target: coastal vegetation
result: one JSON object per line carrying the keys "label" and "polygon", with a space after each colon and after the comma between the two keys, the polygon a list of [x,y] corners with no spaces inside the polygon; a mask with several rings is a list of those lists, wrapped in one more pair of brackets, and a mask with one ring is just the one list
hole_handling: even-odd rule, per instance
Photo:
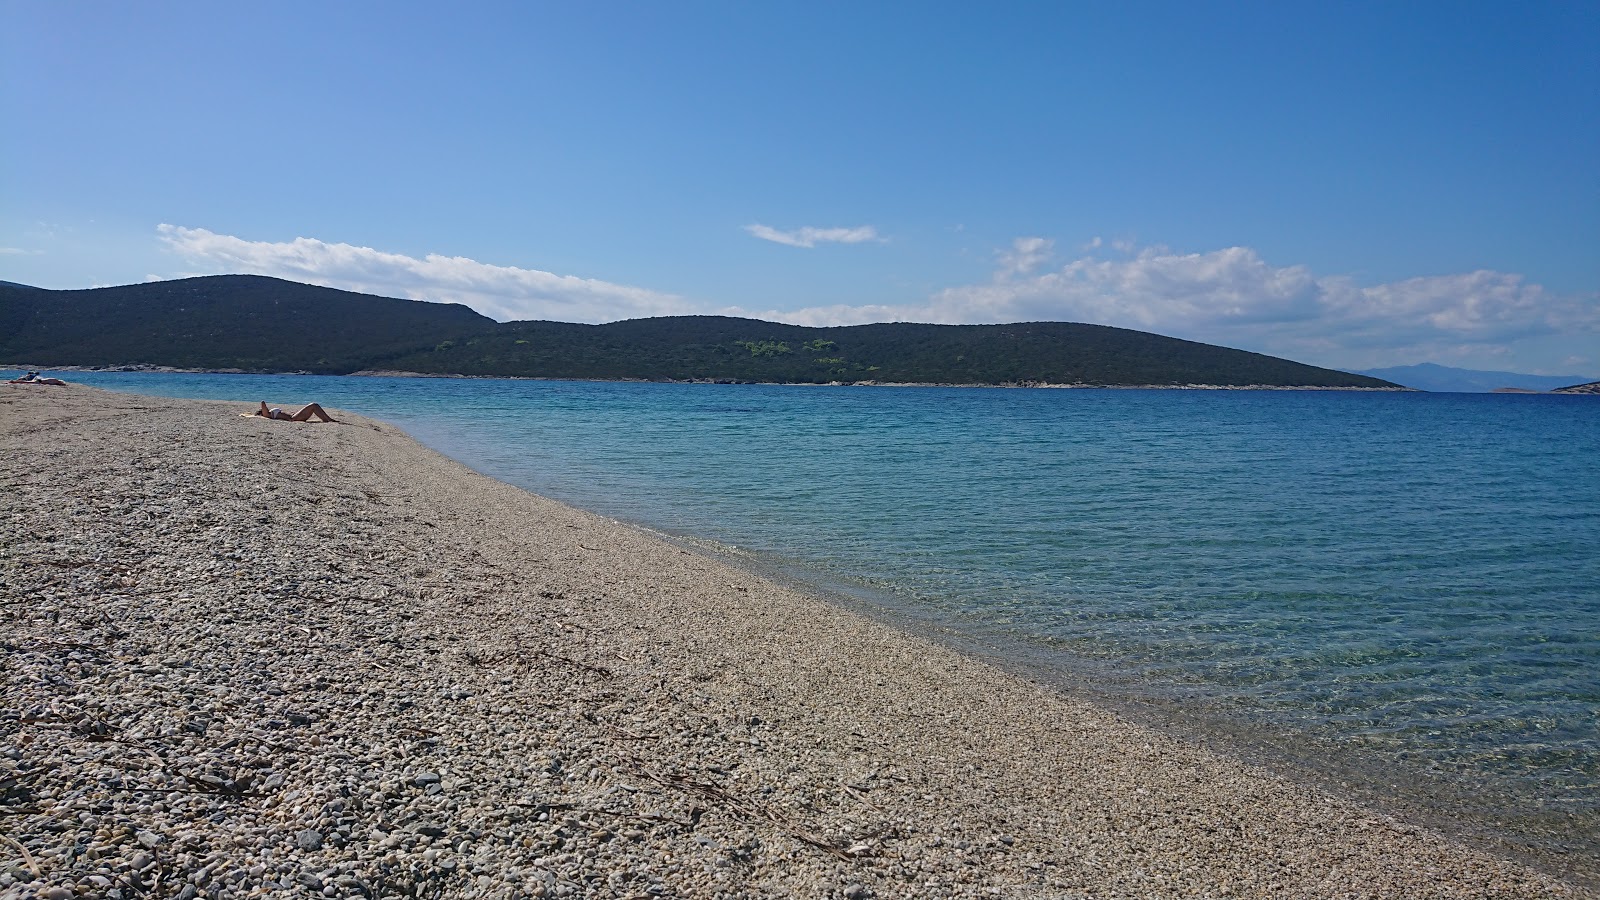
{"label": "coastal vegetation", "polygon": [[346,374],[361,371],[403,371],[423,374],[619,380],[697,380],[726,382],[1167,385],[1390,387],[1386,381],[1253,353],[1108,326],[1055,322],[956,326],[902,323],[816,328],[721,316],[673,316],[592,325],[546,321],[496,322],[464,306],[379,297],[257,276],[203,277],[70,292],[11,285],[0,286],[0,361],[41,366],[149,366],[213,370]]}

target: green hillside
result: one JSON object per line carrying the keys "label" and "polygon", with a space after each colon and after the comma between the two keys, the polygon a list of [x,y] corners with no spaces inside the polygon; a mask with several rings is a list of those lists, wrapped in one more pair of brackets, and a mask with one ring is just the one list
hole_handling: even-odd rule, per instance
{"label": "green hillside", "polygon": [[829,328],[812,328],[733,318],[696,316],[624,321],[600,326],[545,322],[517,322],[394,360],[397,368],[413,371],[597,379],[695,379],[811,383],[867,381],[979,384],[1057,383],[1384,386],[1379,380],[1316,368],[1276,358],[1123,329],[1071,323],[957,326],[898,323]]}
{"label": "green hillside", "polygon": [[385,298],[257,276],[214,276],[65,292],[0,285],[0,359],[42,365],[118,366],[143,364],[202,369],[239,369],[247,371],[341,373],[355,371],[454,336],[484,332],[496,323],[464,306]]}
{"label": "green hillside", "polygon": [[52,291],[0,284],[0,360],[46,366],[150,365],[271,372],[302,371],[335,374],[377,369],[443,374],[593,379],[705,380],[813,383],[866,381],[977,384],[1033,383],[1386,387],[1388,382],[1247,352],[1111,327],[1056,322],[953,326],[893,323],[819,329],[712,315],[669,317],[590,325],[538,321],[496,323],[462,306],[375,297],[256,276],[215,276],[81,291]]}

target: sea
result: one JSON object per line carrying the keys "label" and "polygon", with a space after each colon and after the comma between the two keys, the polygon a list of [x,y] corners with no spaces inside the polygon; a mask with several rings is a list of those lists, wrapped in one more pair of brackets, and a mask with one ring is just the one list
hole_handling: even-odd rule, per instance
{"label": "sea", "polygon": [[1356,392],[734,385],[470,379],[79,372],[70,379],[118,391],[292,406],[312,400],[393,422],[422,442],[494,478],[629,523],[790,582],[1143,720],[1331,787],[1466,838],[1594,879],[1600,847],[1600,397]]}

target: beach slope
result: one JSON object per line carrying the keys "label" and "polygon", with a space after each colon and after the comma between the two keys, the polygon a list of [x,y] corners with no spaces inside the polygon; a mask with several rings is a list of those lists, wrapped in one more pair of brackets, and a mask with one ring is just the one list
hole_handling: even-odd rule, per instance
{"label": "beach slope", "polygon": [[0,653],[4,661],[0,729],[0,897],[547,897],[1567,897],[1580,890],[1325,794],[1125,721],[1115,715],[619,524],[490,480],[422,447],[391,426],[334,410],[343,424],[298,424],[239,417],[254,404],[164,400],[88,388],[0,385],[0,529]]}

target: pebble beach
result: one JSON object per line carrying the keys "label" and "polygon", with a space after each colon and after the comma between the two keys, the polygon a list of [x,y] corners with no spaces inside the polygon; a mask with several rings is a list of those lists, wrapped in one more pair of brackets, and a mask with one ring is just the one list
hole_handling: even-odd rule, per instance
{"label": "pebble beach", "polygon": [[[241,417],[257,404],[158,399],[79,386],[0,385],[0,529],[0,684],[0,898],[482,897],[1145,898],[1551,898],[1593,896],[1588,890],[1318,789],[1132,722],[1112,712],[622,524],[498,483],[422,446],[391,425],[332,408],[333,425]],[[288,407],[317,398],[265,398]]]}

